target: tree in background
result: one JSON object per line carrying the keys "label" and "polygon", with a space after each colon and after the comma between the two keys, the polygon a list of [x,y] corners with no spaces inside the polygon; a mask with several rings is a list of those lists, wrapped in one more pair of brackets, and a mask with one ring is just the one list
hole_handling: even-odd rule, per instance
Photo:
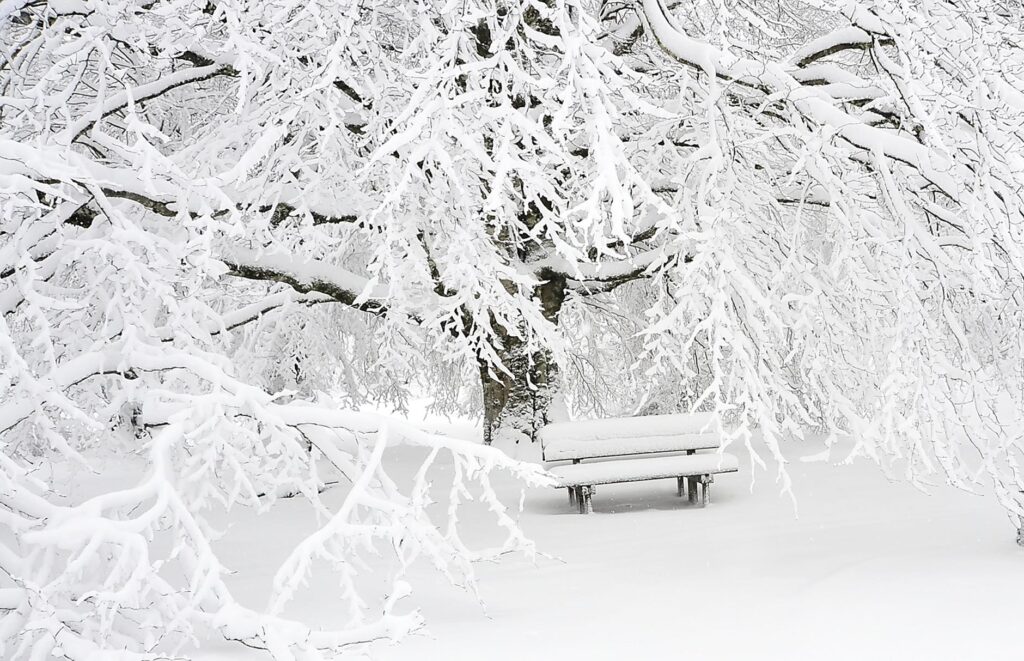
{"label": "tree in background", "polygon": [[[417,622],[391,610],[405,589],[398,571],[381,619],[372,619],[352,580],[352,555],[377,541],[392,545],[404,564],[423,553],[454,576],[470,577],[473,554],[452,530],[428,516],[429,468],[443,451],[459,466],[451,489],[458,504],[465,481],[476,481],[509,534],[505,549],[530,549],[488,485],[488,469],[499,466],[536,483],[539,473],[488,448],[395,428],[347,410],[369,401],[398,404],[428,386],[442,408],[483,411],[485,441],[504,433],[528,437],[546,418],[555,389],[564,388],[577,410],[714,409],[744,441],[758,430],[788,489],[778,439],[811,426],[854,438],[853,452],[914,479],[938,471],[963,489],[989,482],[1020,528],[1022,361],[1020,342],[1024,83],[1020,9],[1008,2],[818,3],[667,2],[376,2],[0,1],[0,384],[0,518],[14,533],[0,541],[0,631],[11,649],[84,658],[99,648],[134,649],[142,659],[201,630],[269,649],[279,658],[405,632]],[[255,506],[285,492],[304,494],[329,520],[281,569],[271,616],[242,609],[229,593],[203,512],[236,504]],[[66,502],[32,468],[98,447],[143,453],[150,472],[136,487]],[[317,553],[335,560],[351,603],[351,626],[332,634],[314,633],[278,615]],[[387,475],[381,458],[400,439],[430,452],[417,481],[403,492]],[[318,497],[323,461],[352,485],[341,510],[328,513]],[[152,556],[149,538],[158,534],[175,540],[171,557]],[[180,563],[185,581],[168,580],[164,562]]]}

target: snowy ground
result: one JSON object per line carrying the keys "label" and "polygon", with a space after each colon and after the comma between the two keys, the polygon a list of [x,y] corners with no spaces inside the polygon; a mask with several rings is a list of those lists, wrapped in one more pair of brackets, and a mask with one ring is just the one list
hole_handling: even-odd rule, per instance
{"label": "snowy ground", "polygon": [[[426,566],[412,575],[415,604],[423,609],[430,631],[398,645],[376,645],[371,654],[382,661],[572,659],[658,659],[684,655],[702,661],[768,659],[1018,660],[1024,657],[1020,626],[1024,619],[1024,551],[1014,545],[1010,527],[994,500],[938,486],[928,495],[887,479],[869,464],[838,467],[823,462],[790,464],[800,514],[763,471],[751,490],[750,467],[741,455],[741,472],[717,478],[711,507],[699,510],[675,496],[674,480],[599,487],[592,516],[578,516],[568,505],[565,490],[529,490],[521,523],[548,558],[510,558],[478,568],[486,613],[471,594],[453,587]],[[308,517],[297,499],[265,518],[240,521],[222,544],[239,573],[234,589],[259,606],[271,573]],[[326,572],[301,596],[292,613],[311,622],[338,622],[330,603],[333,584]],[[401,450],[392,471],[414,471],[420,455]],[[466,531],[490,526],[486,511],[466,511]],[[256,652],[233,648],[216,650],[217,659],[261,658]],[[500,479],[496,485],[511,504],[518,501],[518,486]],[[816,449],[791,447],[794,457]]]}

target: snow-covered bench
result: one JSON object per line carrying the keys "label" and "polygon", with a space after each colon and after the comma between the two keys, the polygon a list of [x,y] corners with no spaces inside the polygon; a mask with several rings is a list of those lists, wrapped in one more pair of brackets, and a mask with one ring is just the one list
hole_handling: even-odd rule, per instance
{"label": "snow-covered bench", "polygon": [[[710,501],[709,488],[715,474],[738,471],[738,462],[735,456],[719,452],[696,454],[701,450],[719,450],[721,443],[720,434],[716,432],[710,414],[678,414],[555,423],[546,426],[538,433],[544,462],[573,462],[549,467],[548,471],[558,479],[556,487],[568,489],[570,503],[578,506],[580,513],[592,512],[591,498],[596,485],[676,477],[678,496],[686,492],[690,502],[705,505]],[[581,462],[595,459],[600,461]]]}

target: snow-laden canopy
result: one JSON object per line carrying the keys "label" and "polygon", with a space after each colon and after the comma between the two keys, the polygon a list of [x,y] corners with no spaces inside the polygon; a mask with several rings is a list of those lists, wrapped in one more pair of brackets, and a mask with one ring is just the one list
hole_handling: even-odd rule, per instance
{"label": "snow-laden canopy", "polygon": [[[0,523],[0,627],[6,651],[85,658],[98,649],[128,649],[142,659],[204,630],[268,649],[278,658],[408,631],[416,618],[392,614],[401,572],[381,618],[372,618],[352,582],[354,553],[385,540],[406,564],[422,553],[457,577],[471,576],[472,553],[456,534],[454,507],[443,524],[427,515],[427,474],[439,451],[455,457],[454,502],[473,479],[488,499],[487,469],[501,466],[531,481],[542,477],[494,450],[393,428],[346,410],[365,401],[399,402],[426,385],[446,408],[484,409],[487,434],[506,426],[529,430],[546,419],[551,390],[564,386],[578,409],[705,410],[725,420],[740,440],[759,430],[786,483],[778,438],[812,426],[854,438],[853,452],[915,479],[937,472],[967,490],[991,485],[1008,512],[1020,517],[1023,349],[1024,58],[1021,8],[1013,2],[669,2],[511,1],[332,3],[285,0],[1,0],[0,25]],[[351,484],[346,504],[282,567],[270,616],[244,610],[227,591],[204,510],[270,502],[276,493],[302,492],[316,508],[324,461]],[[98,447],[142,454],[150,471],[140,484],[83,500],[33,469],[56,456],[79,459]],[[335,560],[351,603],[351,627],[321,635],[279,616],[314,556]],[[387,476],[381,456],[399,439],[432,449],[416,484],[404,492]],[[499,502],[491,502],[512,549],[530,548]],[[160,558],[150,545],[155,534],[173,540],[173,552]],[[467,401],[463,384],[478,379],[484,387]]]}

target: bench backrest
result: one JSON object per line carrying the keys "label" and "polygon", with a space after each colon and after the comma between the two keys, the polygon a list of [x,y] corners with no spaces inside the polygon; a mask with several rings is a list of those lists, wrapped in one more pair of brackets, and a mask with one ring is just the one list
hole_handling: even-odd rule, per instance
{"label": "bench backrest", "polygon": [[671,414],[663,415],[552,423],[538,431],[544,461],[555,461],[690,450],[713,449],[721,446],[721,436],[712,414]]}

